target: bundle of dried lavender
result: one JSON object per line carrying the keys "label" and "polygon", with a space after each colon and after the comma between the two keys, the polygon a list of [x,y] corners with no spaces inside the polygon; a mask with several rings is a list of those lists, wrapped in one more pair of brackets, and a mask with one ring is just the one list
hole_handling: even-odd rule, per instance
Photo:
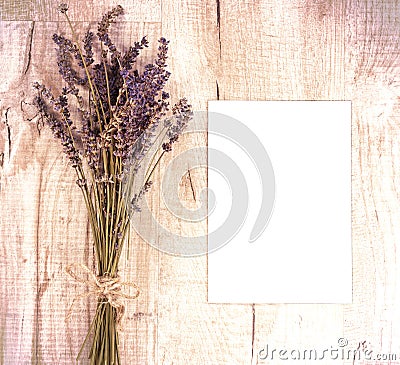
{"label": "bundle of dried lavender", "polygon": [[[61,4],[59,10],[64,14],[72,32],[72,40],[56,34],[52,37],[58,48],[57,54],[59,71],[65,83],[60,96],[54,96],[50,89],[39,83],[33,84],[38,93],[34,101],[42,117],[62,144],[70,162],[77,174],[77,183],[82,192],[87,208],[95,246],[97,273],[90,282],[98,295],[97,309],[86,340],[91,337],[93,341],[89,355],[90,364],[120,364],[118,349],[118,323],[123,313],[121,287],[118,275],[118,264],[126,237],[132,212],[140,211],[140,199],[150,188],[153,171],[165,153],[169,152],[192,116],[191,106],[183,98],[173,107],[171,115],[167,118],[169,93],[162,91],[170,75],[166,68],[168,41],[160,37],[157,57],[154,63],[146,65],[141,72],[134,67],[140,51],[149,45],[145,36],[123,53],[117,50],[108,33],[109,28],[124,11],[120,5],[107,12],[98,24],[97,35],[101,49],[100,62],[95,63],[93,42],[94,34],[88,30],[80,44],[68,15],[66,4]],[[153,157],[144,175],[145,179],[138,191],[134,192],[132,181],[139,170],[144,157],[156,141],[162,141],[157,155]],[[74,121],[70,112],[71,98],[75,99],[75,103],[79,117]]]}

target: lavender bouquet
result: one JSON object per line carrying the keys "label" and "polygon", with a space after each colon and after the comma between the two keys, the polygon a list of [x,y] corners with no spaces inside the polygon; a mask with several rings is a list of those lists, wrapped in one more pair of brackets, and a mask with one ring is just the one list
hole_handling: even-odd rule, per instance
{"label": "lavender bouquet", "polygon": [[[118,349],[118,327],[124,312],[123,299],[137,297],[138,291],[132,296],[125,294],[122,289],[123,285],[138,287],[133,283],[123,283],[118,274],[118,266],[132,214],[140,210],[140,200],[150,187],[153,173],[165,153],[169,152],[192,116],[191,106],[183,98],[169,111],[169,94],[163,90],[170,74],[166,69],[168,42],[165,38],[160,38],[156,61],[139,70],[134,66],[140,51],[149,45],[145,36],[124,52],[119,52],[109,36],[109,27],[124,11],[120,5],[107,12],[98,24],[98,47],[95,49],[94,35],[90,30],[85,34],[83,40],[79,41],[67,13],[67,4],[61,4],[59,10],[64,14],[72,32],[72,40],[54,33],[53,40],[57,46],[58,67],[65,84],[59,96],[55,96],[50,89],[38,82],[34,84],[37,94],[34,101],[43,119],[61,143],[72,167],[76,172],[78,185],[82,192],[87,209],[94,243],[97,272],[93,273],[85,266],[69,266],[66,271],[76,280],[88,285],[90,291],[82,296],[97,294],[97,308],[90,328],[82,346],[79,357],[86,342],[92,342],[89,354],[90,364],[120,364]],[[144,157],[155,144],[159,145],[149,164],[142,166]],[[135,190],[133,181],[141,169],[145,169],[139,188]],[[99,63],[95,63],[95,56],[98,52]]]}

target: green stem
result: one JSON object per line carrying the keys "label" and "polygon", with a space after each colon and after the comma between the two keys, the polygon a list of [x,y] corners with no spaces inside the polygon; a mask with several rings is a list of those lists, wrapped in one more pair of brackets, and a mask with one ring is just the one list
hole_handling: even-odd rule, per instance
{"label": "green stem", "polygon": [[[79,53],[84,66],[85,71],[88,78],[88,82],[91,90],[95,105],[97,105],[97,99],[95,91],[96,88],[97,94],[99,94],[96,86],[92,81],[88,68],[87,64],[85,60],[74,29],[70,20],[66,12],[64,13],[72,33],[74,41],[78,48]],[[104,123],[106,123],[106,120],[104,110],[102,104],[101,99],[99,99],[99,104],[102,110],[103,115],[104,119]],[[100,113],[96,106],[96,112],[98,117],[100,128],[102,127],[100,122],[101,120]]]}

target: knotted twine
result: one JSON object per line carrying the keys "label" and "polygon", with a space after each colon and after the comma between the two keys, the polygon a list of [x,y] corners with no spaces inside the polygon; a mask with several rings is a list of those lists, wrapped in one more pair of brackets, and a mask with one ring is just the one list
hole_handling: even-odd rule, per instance
{"label": "knotted twine", "polygon": [[[121,329],[120,324],[125,312],[125,305],[123,300],[127,299],[131,300],[135,299],[139,296],[140,292],[137,285],[133,282],[122,282],[119,276],[112,277],[107,273],[102,276],[96,276],[85,264],[71,264],[66,267],[66,272],[70,277],[76,281],[86,285],[89,287],[87,292],[77,295],[73,300],[68,311],[66,318],[67,322],[69,320],[72,314],[73,307],[77,301],[95,294],[100,298],[106,299],[105,304],[109,303],[112,307],[116,309],[116,324]],[[136,288],[136,293],[134,296],[125,294],[122,290],[123,286]],[[87,275],[75,272],[74,269],[79,268],[83,270]]]}

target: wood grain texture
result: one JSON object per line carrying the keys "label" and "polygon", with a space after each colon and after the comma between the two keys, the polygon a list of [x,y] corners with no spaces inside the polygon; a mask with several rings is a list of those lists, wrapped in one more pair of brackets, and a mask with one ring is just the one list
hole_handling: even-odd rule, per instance
{"label": "wood grain texture", "polygon": [[[132,1],[126,0],[118,1],[114,1],[100,0],[102,1],[66,2],[70,7],[69,13],[72,21],[94,21],[96,22],[100,20],[103,14],[118,4],[124,7],[126,14],[125,21],[144,22],[161,22],[161,5],[160,0],[140,0]],[[25,0],[18,1],[6,0],[0,0],[0,20],[7,21],[64,21],[63,17],[58,11],[58,5],[63,2],[56,0],[39,0],[35,1]]]}
{"label": "wood grain texture", "polygon": [[[186,95],[197,111],[206,110],[208,100],[222,99],[255,100],[352,100],[353,258],[353,305],[225,305],[207,304],[207,259],[205,255],[187,258],[167,254],[148,244],[131,230],[130,259],[121,261],[121,273],[125,279],[136,281],[142,290],[139,299],[128,304],[121,344],[122,363],[171,365],[190,364],[267,364],[257,354],[269,344],[270,348],[302,349],[335,347],[339,338],[347,338],[349,350],[364,346],[376,353],[396,353],[400,345],[399,251],[396,246],[400,238],[399,186],[400,152],[399,94],[400,78],[400,2],[396,0],[293,0],[224,1],[220,0],[145,0],[119,2],[126,10],[123,22],[114,34],[119,45],[128,45],[147,33],[152,49],[145,52],[145,57],[154,57],[156,39],[162,35],[171,40],[169,66],[172,76],[168,86],[174,101]],[[90,321],[94,299],[83,300],[76,307],[72,318],[66,325],[63,321],[73,297],[85,290],[65,277],[64,269],[68,263],[80,262],[93,267],[93,252],[84,204],[60,147],[38,121],[32,104],[31,82],[40,80],[56,89],[60,88],[51,36],[54,32],[70,33],[56,10],[56,1],[1,1],[0,6],[0,71],[2,76],[0,93],[0,364],[72,364]],[[158,222],[179,234],[204,233],[205,223],[195,225],[177,220],[168,210],[158,192],[164,171],[173,155],[157,170],[157,182],[146,199]],[[72,19],[81,33],[117,2],[71,1],[70,6]],[[180,190],[182,204],[190,209],[198,208],[201,191],[208,184],[205,168],[197,168],[182,176]],[[207,145],[204,132],[184,136],[174,156],[192,147]],[[164,240],[156,226],[144,220],[140,222],[157,241]],[[390,362],[351,359],[333,361],[342,364],[385,364]],[[196,161],[203,165],[207,158],[202,151]],[[296,364],[313,364],[312,360],[296,360]],[[200,119],[200,129],[205,130],[206,122]],[[400,352],[391,364],[400,363]],[[273,364],[289,363],[278,359]]]}
{"label": "wood grain texture", "polygon": [[400,9],[400,3],[396,1],[376,2],[366,1],[347,4],[346,14],[348,37],[346,60],[346,97],[353,99],[353,208],[354,212],[353,216],[354,296],[354,305],[345,309],[345,330],[349,337],[364,341],[379,352],[388,351],[395,352],[399,342],[399,330],[397,325],[399,318],[399,292],[398,267],[399,257],[397,245],[399,238],[398,170],[399,166],[399,63],[399,37],[398,16]]}

